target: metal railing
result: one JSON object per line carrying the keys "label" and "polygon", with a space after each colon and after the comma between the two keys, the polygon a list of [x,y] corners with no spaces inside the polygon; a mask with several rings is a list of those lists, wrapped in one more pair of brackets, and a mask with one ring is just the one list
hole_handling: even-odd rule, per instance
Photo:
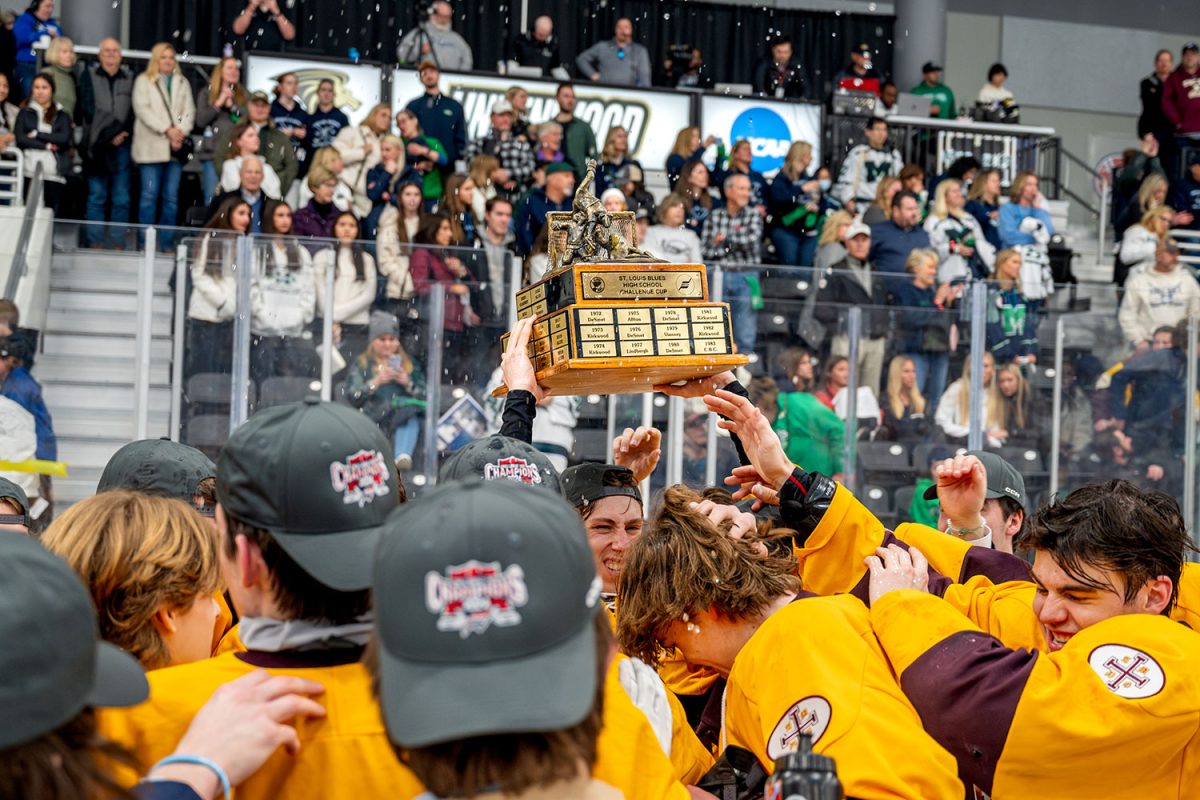
{"label": "metal railing", "polygon": [[22,151],[13,145],[0,152],[0,202],[15,207],[23,206],[24,162],[24,156]]}
{"label": "metal railing", "polygon": [[15,298],[21,279],[28,273],[28,264],[27,253],[32,236],[33,227],[36,220],[37,210],[40,206],[43,189],[43,180],[42,165],[37,163],[32,181],[12,264],[5,287],[4,297]]}

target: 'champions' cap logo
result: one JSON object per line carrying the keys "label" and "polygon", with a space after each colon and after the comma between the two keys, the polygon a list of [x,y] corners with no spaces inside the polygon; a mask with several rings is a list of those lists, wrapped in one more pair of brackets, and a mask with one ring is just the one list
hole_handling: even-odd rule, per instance
{"label": "'champions' cap logo", "polygon": [[490,626],[505,627],[519,624],[522,618],[516,609],[525,606],[529,598],[522,567],[514,564],[501,571],[499,562],[484,563],[474,559],[460,565],[447,567],[444,576],[432,570],[425,575],[425,596],[427,609],[432,613],[440,615],[437,624],[438,631],[456,631],[464,639],[471,635],[484,633]]}
{"label": "'champions' cap logo", "polygon": [[374,450],[360,450],[348,458],[344,463],[336,461],[330,464],[331,485],[334,491],[342,493],[344,504],[357,503],[360,508],[373,501],[375,497],[380,497],[389,493],[387,464],[382,454]]}
{"label": "'champions' cap logo", "polygon": [[484,466],[483,476],[485,480],[508,479],[530,485],[541,484],[543,479],[537,466],[520,457],[510,457],[500,459],[495,463],[489,463]]}

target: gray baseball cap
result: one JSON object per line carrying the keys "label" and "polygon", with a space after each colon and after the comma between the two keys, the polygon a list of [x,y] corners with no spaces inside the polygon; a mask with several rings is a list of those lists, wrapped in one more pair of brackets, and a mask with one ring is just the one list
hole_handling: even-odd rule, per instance
{"label": "gray baseball cap", "polygon": [[546,455],[524,441],[496,434],[470,442],[443,463],[438,476],[440,482],[475,480],[489,481],[503,479],[531,486],[543,487],[557,493],[560,485],[558,473]]}
{"label": "gray baseball cap", "polygon": [[[1004,497],[1014,500],[1024,509],[1026,505],[1024,480],[1019,472],[1007,461],[994,452],[975,450],[965,454],[976,456],[984,467],[987,478],[986,500]],[[936,484],[927,488],[922,495],[927,501],[937,498],[937,488]]]}
{"label": "gray baseball cap", "polygon": [[19,508],[22,522],[0,520],[6,524],[22,524],[28,526],[29,522],[29,503],[26,493],[19,485],[8,479],[0,478],[0,500],[14,501]]}
{"label": "gray baseball cap", "polygon": [[391,741],[401,747],[418,747],[482,735],[560,730],[580,723],[593,705],[598,675],[594,619],[599,610],[601,587],[580,518],[562,499],[549,492],[532,492],[509,481],[470,481],[446,484],[392,513],[376,557],[373,590],[380,659],[380,700]]}
{"label": "gray baseball cap", "polygon": [[107,463],[97,485],[97,493],[115,489],[126,489],[147,494],[161,495],[182,500],[192,506],[199,482],[216,476],[216,466],[204,453],[192,447],[165,439],[147,439],[132,442],[119,449]]}
{"label": "gray baseball cap", "polygon": [[0,532],[0,642],[0,709],[0,749],[31,741],[62,726],[88,707],[126,707],[145,701],[150,691],[143,669],[135,659],[109,643],[100,640],[96,614],[87,590],[67,563],[27,536]]}
{"label": "gray baseball cap", "polygon": [[233,433],[217,459],[217,501],[227,513],[255,527],[267,530],[293,560],[319,582],[338,591],[359,591],[370,587],[373,558],[383,522],[397,503],[397,479],[387,440],[372,420],[348,406],[311,399],[270,408],[257,413]]}

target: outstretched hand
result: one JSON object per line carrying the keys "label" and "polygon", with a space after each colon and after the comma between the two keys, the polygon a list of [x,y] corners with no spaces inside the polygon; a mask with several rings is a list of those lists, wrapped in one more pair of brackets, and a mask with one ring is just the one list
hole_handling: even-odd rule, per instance
{"label": "outstretched hand", "polygon": [[738,436],[747,456],[764,485],[775,490],[780,489],[794,468],[769,420],[748,399],[724,390],[718,390],[713,394],[707,395],[702,399],[709,411],[725,418],[717,421],[717,426]]}
{"label": "outstretched hand", "polygon": [[724,388],[737,379],[731,370],[713,375],[707,375],[677,383],[654,385],[654,390],[666,395],[687,398],[702,397]]}
{"label": "outstretched hand", "polygon": [[612,443],[613,464],[630,469],[639,483],[650,477],[659,463],[661,452],[661,432],[652,427],[642,426],[636,429],[626,428]]}
{"label": "outstretched hand", "polygon": [[501,370],[504,383],[509,391],[522,390],[530,392],[539,404],[551,395],[551,390],[541,387],[537,382],[535,368],[528,354],[528,346],[536,317],[531,316],[520,320],[514,325],[506,349],[501,358]]}
{"label": "outstretched hand", "polygon": [[983,523],[980,515],[986,499],[987,479],[985,467],[977,457],[970,455],[960,455],[936,465],[935,472],[938,498],[942,512],[958,527],[972,529],[979,527]]}
{"label": "outstretched hand", "polygon": [[740,466],[735,468],[730,475],[723,480],[726,485],[739,487],[732,496],[734,501],[738,502],[748,497],[754,497],[752,511],[758,512],[764,505],[779,505],[780,499],[780,494],[778,489],[768,486],[766,482],[753,466]]}

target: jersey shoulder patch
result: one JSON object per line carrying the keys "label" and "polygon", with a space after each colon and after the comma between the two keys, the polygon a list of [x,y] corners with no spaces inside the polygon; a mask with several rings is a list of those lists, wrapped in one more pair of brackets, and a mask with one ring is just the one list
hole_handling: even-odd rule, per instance
{"label": "jersey shoulder patch", "polygon": [[1161,692],[1165,685],[1165,673],[1155,659],[1145,652],[1125,645],[1105,644],[1095,648],[1088,657],[1089,665],[1112,693],[1127,699],[1143,699],[1151,697]]}
{"label": "jersey shoulder patch", "polygon": [[831,718],[832,710],[830,703],[822,696],[814,695],[800,700],[788,709],[782,716],[771,733],[767,743],[767,753],[774,760],[789,752],[798,750],[800,735],[809,734],[814,746],[821,738],[828,727]]}

